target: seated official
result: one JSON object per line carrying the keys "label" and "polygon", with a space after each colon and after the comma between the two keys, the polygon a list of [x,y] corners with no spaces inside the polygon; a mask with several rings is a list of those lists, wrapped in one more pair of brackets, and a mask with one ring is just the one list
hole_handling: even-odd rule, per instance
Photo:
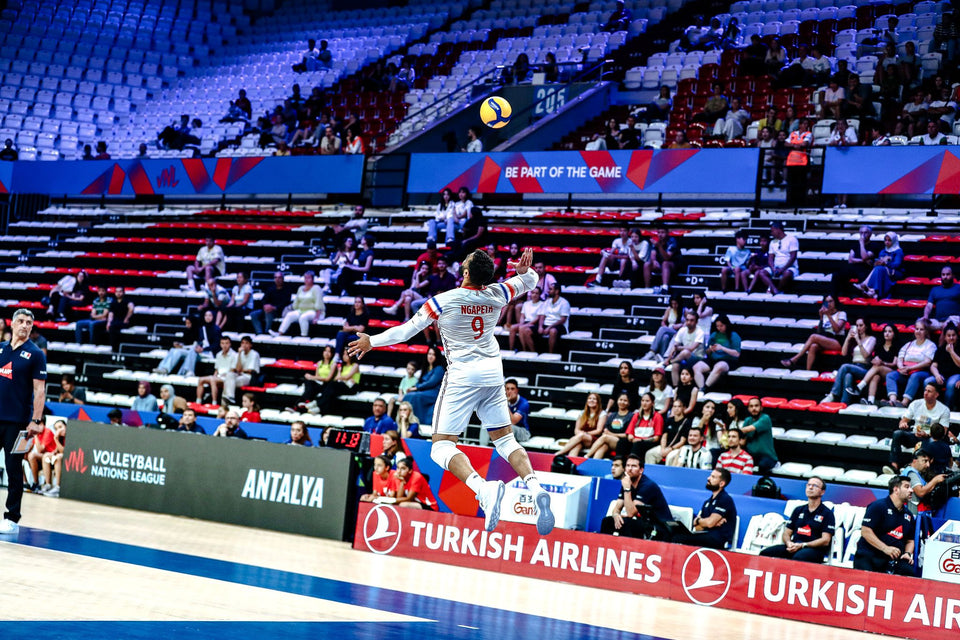
{"label": "seated official", "polygon": [[733,546],[737,515],[734,501],[725,490],[731,479],[731,473],[726,469],[721,468],[712,470],[705,487],[711,492],[711,496],[705,501],[693,522],[694,531],[689,534],[681,534],[674,537],[673,542],[681,544],[719,549],[723,549],[728,545]]}
{"label": "seated official", "polygon": [[911,576],[915,575],[913,564],[915,517],[906,506],[912,492],[911,482],[908,477],[896,476],[890,480],[888,487],[890,493],[888,497],[873,502],[866,509],[862,522],[861,535],[854,558],[854,569]]}
{"label": "seated official", "polygon": [[835,518],[833,512],[822,501],[822,497],[825,492],[825,482],[817,476],[811,476],[808,480],[806,487],[807,504],[796,507],[791,515],[789,523],[783,532],[783,544],[771,546],[760,551],[761,556],[786,558],[804,562],[822,563],[829,551],[835,530]]}
{"label": "seated official", "polygon": [[621,496],[614,505],[612,515],[604,518],[601,523],[601,533],[639,538],[654,537],[653,533],[656,529],[656,525],[641,517],[639,507],[646,505],[651,507],[656,518],[664,522],[672,519],[671,512],[660,488],[654,481],[643,474],[644,462],[640,456],[631,453],[627,459],[624,474],[621,479],[622,487]]}

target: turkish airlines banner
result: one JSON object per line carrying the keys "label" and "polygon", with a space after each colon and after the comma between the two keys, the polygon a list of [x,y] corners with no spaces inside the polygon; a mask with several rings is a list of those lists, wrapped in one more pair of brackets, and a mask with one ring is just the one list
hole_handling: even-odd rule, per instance
{"label": "turkish airlines banner", "polygon": [[412,154],[407,191],[414,193],[437,193],[447,186],[457,191],[462,185],[477,193],[754,193],[760,153],[756,149],[679,149],[675,150],[519,152],[443,154]]}
{"label": "turkish airlines banner", "polygon": [[617,590],[697,604],[921,640],[940,640],[960,630],[960,586],[915,578],[906,578],[685,546],[556,529],[548,537],[540,537],[533,526],[501,521],[495,532],[485,532],[482,519],[363,503],[359,509],[354,549],[592,587]]}

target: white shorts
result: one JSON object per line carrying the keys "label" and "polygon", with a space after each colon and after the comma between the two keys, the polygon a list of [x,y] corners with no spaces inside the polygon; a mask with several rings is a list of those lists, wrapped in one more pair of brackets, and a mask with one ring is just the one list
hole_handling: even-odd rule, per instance
{"label": "white shorts", "polygon": [[511,426],[510,414],[503,384],[492,386],[476,386],[457,384],[450,384],[445,376],[435,407],[433,423],[437,434],[460,436],[465,430],[475,410],[483,428],[490,430]]}

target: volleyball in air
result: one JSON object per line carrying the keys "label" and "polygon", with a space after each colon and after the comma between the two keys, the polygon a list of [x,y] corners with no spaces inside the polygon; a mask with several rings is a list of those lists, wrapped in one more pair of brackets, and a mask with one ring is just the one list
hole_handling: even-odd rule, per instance
{"label": "volleyball in air", "polygon": [[504,98],[497,96],[492,96],[483,100],[480,107],[480,116],[483,123],[489,127],[496,129],[506,126],[510,121],[512,113],[512,108],[509,102]]}

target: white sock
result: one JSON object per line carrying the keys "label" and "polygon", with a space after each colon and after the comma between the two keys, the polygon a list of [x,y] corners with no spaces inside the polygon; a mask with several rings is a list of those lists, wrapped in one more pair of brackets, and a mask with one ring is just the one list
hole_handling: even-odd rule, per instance
{"label": "white sock", "polygon": [[527,488],[532,492],[536,494],[544,491],[542,487],[534,474],[531,474],[526,477],[523,480]]}
{"label": "white sock", "polygon": [[476,494],[480,491],[485,481],[477,472],[473,472],[466,480],[465,482],[470,489]]}
{"label": "white sock", "polygon": [[866,387],[866,384],[862,381],[856,384],[857,389],[861,391]]}
{"label": "white sock", "polygon": [[867,400],[871,403],[875,403],[875,396],[868,396]]}

